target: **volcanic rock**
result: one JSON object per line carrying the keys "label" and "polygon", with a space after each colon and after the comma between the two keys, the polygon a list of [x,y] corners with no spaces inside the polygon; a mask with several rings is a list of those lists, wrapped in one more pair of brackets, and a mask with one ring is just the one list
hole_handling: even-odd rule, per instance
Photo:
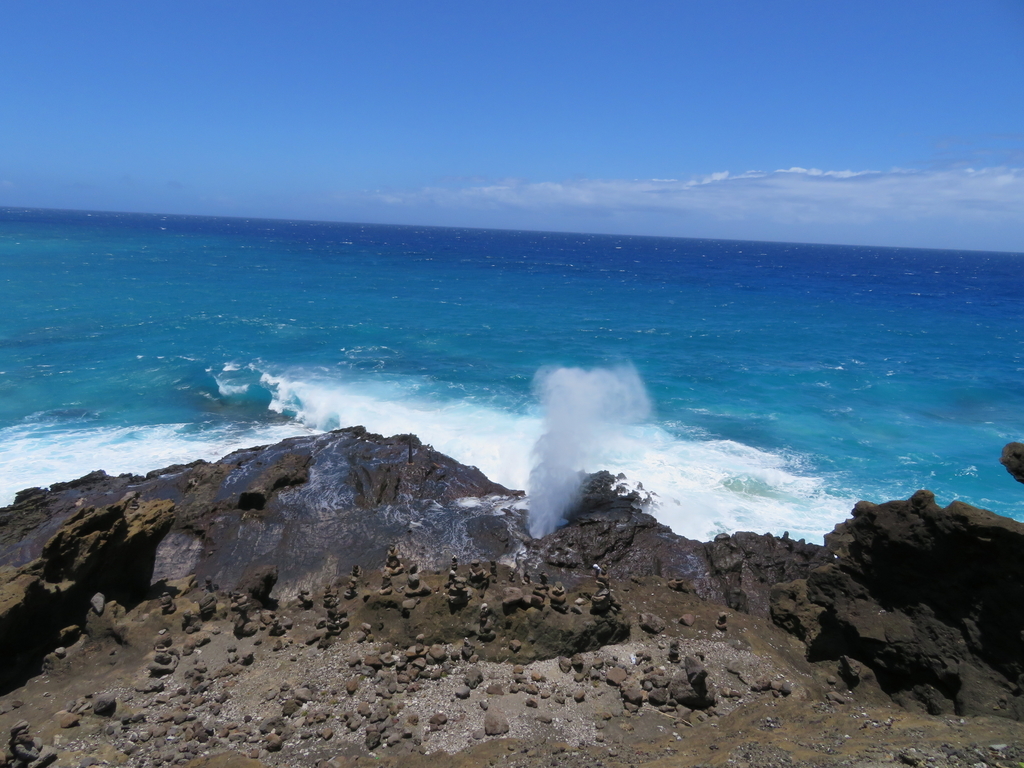
{"label": "volcanic rock", "polygon": [[[11,660],[0,667],[0,685],[16,673],[21,661],[59,646],[66,627],[73,625],[99,626],[87,617],[93,597],[100,592],[130,605],[145,595],[150,585],[157,546],[173,523],[173,502],[153,501],[136,506],[131,499],[102,508],[84,507],[68,519],[44,545],[38,558],[21,568],[0,570],[0,657]],[[106,622],[116,617],[105,617]]]}
{"label": "volcanic rock", "polygon": [[668,684],[669,696],[679,705],[692,709],[705,709],[715,705],[716,699],[714,693],[707,684],[708,672],[700,661],[691,656],[687,656],[684,663],[684,671],[673,676]]}
{"label": "volcanic rock", "polygon": [[[327,583],[346,576],[353,566],[376,569],[392,547],[424,569],[441,569],[453,554],[465,561],[510,563],[517,558],[532,571],[554,577],[557,608],[579,610],[562,598],[585,581],[596,562],[614,579],[663,574],[675,588],[689,584],[697,595],[755,615],[768,616],[768,592],[774,583],[799,579],[832,557],[823,547],[766,535],[738,533],[706,544],[679,537],[641,510],[645,501],[606,471],[587,476],[568,525],[540,541],[529,538],[524,514],[514,503],[521,494],[491,482],[475,468],[462,465],[405,434],[386,438],[355,427],[315,436],[293,438],[271,446],[239,450],[214,463],[198,462],[151,472],[146,477],[93,473],[74,482],[21,492],[13,506],[0,512],[0,564],[23,565],[63,520],[75,515],[81,505],[110,504],[130,493],[135,504],[158,499],[174,501],[174,524],[157,549],[156,579],[180,579],[192,574],[227,591],[249,587],[264,604],[273,586],[279,599],[291,599],[312,584]],[[544,597],[512,586],[502,602],[505,613],[543,602]],[[249,578],[269,575],[277,567],[277,585]],[[200,604],[201,616],[208,621],[216,604]],[[492,580],[487,573],[478,586],[484,590]],[[254,575],[255,563],[266,570]]]}
{"label": "volcanic rock", "polygon": [[618,667],[613,667],[606,672],[606,680],[610,685],[621,686],[626,681],[628,674],[625,669]]}
{"label": "volcanic rock", "polygon": [[102,716],[110,716],[114,714],[117,706],[117,701],[116,696],[112,693],[106,692],[98,694],[93,698],[92,709],[94,714]]}
{"label": "volcanic rock", "polygon": [[852,676],[853,661],[870,668],[884,691],[903,704],[918,704],[933,713],[994,714],[1020,719],[1024,714],[1024,698],[1018,685],[1024,674],[1024,559],[1024,524],[957,501],[942,509],[929,491],[918,491],[911,499],[877,505],[862,501],[855,506],[852,519],[837,526],[826,542],[839,559],[812,572],[804,579],[776,586],[772,595],[772,615],[775,622],[805,640],[810,660],[843,660],[849,682],[855,686],[864,671]]}
{"label": "volcanic rock", "polygon": [[484,731],[487,736],[500,736],[508,733],[510,729],[510,725],[507,719],[501,712],[492,709],[487,711],[484,717]]}
{"label": "volcanic rock", "polygon": [[777,583],[805,577],[812,569],[834,559],[824,547],[784,537],[750,533],[721,534],[712,542],[698,542],[677,535],[643,511],[643,500],[605,470],[588,475],[582,486],[579,501],[569,514],[570,524],[539,540],[528,541],[527,562],[532,570],[554,570],[557,578],[570,587],[580,585],[593,564],[598,564],[609,578],[622,580],[637,576],[666,576],[674,587],[687,583],[701,597],[747,613],[768,617],[770,588]]}
{"label": "volcanic rock", "polygon": [[259,564],[246,569],[237,586],[238,591],[248,595],[262,606],[267,607],[271,605],[270,594],[278,579],[278,570],[275,564]]}
{"label": "volcanic rock", "polygon": [[[606,765],[635,764],[643,742],[665,738],[657,750],[722,750],[717,757],[753,765],[795,764],[752,737],[751,723],[786,720],[786,737],[825,750],[840,749],[839,734],[870,742],[918,733],[914,722],[888,731],[885,714],[861,714],[872,701],[895,712],[880,686],[903,704],[944,712],[1015,714],[1019,695],[1021,567],[1009,564],[1020,543],[998,519],[944,522],[933,512],[858,505],[854,519],[829,536],[829,549],[774,536],[739,533],[700,543],[678,537],[643,511],[645,500],[607,472],[590,475],[568,525],[540,541],[529,538],[517,496],[405,435],[387,439],[353,429],[238,452],[212,464],[202,462],[138,477],[95,475],[45,491],[28,491],[0,515],[0,555],[18,566],[1,571],[0,586],[54,574],[81,613],[60,615],[46,630],[65,650],[46,656],[47,690],[36,686],[22,712],[42,712],[52,735],[65,712],[81,719],[74,736],[95,751],[104,738],[119,751],[109,762],[186,764],[202,752],[235,749],[274,764],[338,765],[369,748],[391,751],[394,764],[425,766],[440,746],[506,736],[514,717],[523,765],[591,765],[618,750],[632,756]],[[156,550],[155,583],[143,573],[132,590],[95,574],[93,549],[111,546],[119,516],[90,515],[120,504],[126,522],[162,503],[172,523]],[[117,690],[111,721],[92,716],[85,690]],[[921,689],[920,667],[939,664],[948,691]],[[812,663],[796,651],[804,646],[764,620],[773,586],[775,622],[806,642]],[[571,735],[582,752],[560,756],[546,745]],[[0,695],[0,717],[12,721],[15,701]],[[798,727],[849,712],[813,734]],[[458,764],[486,764],[495,754],[478,751]],[[48,566],[25,563],[25,552],[45,552]],[[439,707],[451,709],[450,722],[432,721]],[[934,718],[943,729],[960,728],[952,718]],[[725,613],[725,631],[714,631],[715,617]],[[101,715],[101,696],[94,696],[91,711]],[[962,734],[946,732],[940,737],[951,744]],[[481,711],[496,717],[482,729]]]}
{"label": "volcanic rock", "polygon": [[[227,590],[239,589],[252,564],[278,568],[278,596],[293,597],[304,585],[329,582],[348,574],[352,567],[377,568],[391,545],[400,540],[402,556],[416,560],[422,567],[440,567],[444,552],[455,552],[466,559],[495,560],[517,552],[526,536],[523,514],[495,515],[491,510],[522,495],[490,481],[477,468],[464,466],[407,434],[386,438],[355,427],[315,436],[293,438],[274,445],[237,451],[214,463],[200,462],[153,471],[144,477],[128,475],[112,478],[101,472],[43,490],[29,489],[19,494],[14,505],[0,512],[0,564],[20,566],[32,559],[64,520],[78,516],[80,507],[111,505],[129,492],[137,504],[162,499],[174,502],[173,526],[159,548],[154,577],[172,580],[195,574]],[[494,500],[475,507],[456,503],[468,497]],[[61,546],[70,546],[73,539],[64,539]]]}
{"label": "volcanic rock", "polygon": [[647,613],[642,613],[637,620],[641,629],[651,634],[658,634],[664,631],[666,625],[664,620],[655,614]]}
{"label": "volcanic rock", "polygon": [[1019,482],[1024,483],[1024,444],[1017,442],[1011,442],[1004,447],[1000,461],[1011,475]]}
{"label": "volcanic rock", "polygon": [[484,680],[484,676],[482,672],[479,668],[474,666],[469,668],[466,672],[464,683],[471,689],[476,689]]}

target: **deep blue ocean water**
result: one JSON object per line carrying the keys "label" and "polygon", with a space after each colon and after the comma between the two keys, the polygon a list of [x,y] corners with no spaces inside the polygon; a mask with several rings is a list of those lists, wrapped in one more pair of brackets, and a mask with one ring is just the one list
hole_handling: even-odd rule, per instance
{"label": "deep blue ocean water", "polygon": [[546,427],[534,378],[558,367],[635,371],[646,387],[652,412],[636,421],[601,424],[586,432],[580,469],[621,472],[657,496],[654,513],[680,533],[701,538],[732,529],[770,531],[819,540],[862,498],[880,502],[929,487],[943,504],[959,499],[1024,520],[1024,491],[997,462],[1003,444],[1024,438],[1024,255],[992,253],[33,210],[0,210],[0,504],[21,488],[74,478],[94,469],[141,472],[313,430],[360,424],[383,434],[410,432],[511,487],[528,488],[534,446]]}

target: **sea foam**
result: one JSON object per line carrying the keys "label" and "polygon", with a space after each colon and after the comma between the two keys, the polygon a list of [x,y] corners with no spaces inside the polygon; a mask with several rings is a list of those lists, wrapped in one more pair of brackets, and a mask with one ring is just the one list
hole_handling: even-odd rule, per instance
{"label": "sea foam", "polygon": [[[510,488],[537,491],[537,460],[557,456],[560,472],[607,470],[623,474],[653,497],[649,511],[678,534],[700,539],[735,530],[783,533],[818,541],[840,520],[845,519],[856,500],[851,496],[828,494],[823,479],[806,473],[801,457],[763,451],[734,441],[693,438],[674,433],[664,425],[643,418],[647,408],[641,384],[622,369],[589,376],[578,370],[552,377],[551,370],[540,374],[537,393],[544,399],[546,387],[564,391],[552,394],[562,410],[552,425],[540,403],[520,413],[490,403],[466,399],[449,401],[422,393],[423,386],[414,377],[352,380],[301,373],[263,373],[260,382],[274,393],[270,409],[291,417],[310,429],[324,430],[357,424],[384,435],[412,432],[437,449],[467,464],[477,466],[490,478]],[[573,393],[579,398],[582,387],[594,407],[571,405]],[[554,446],[544,441],[554,428],[558,433]],[[580,429],[582,416],[590,421]]]}
{"label": "sea foam", "polygon": [[277,442],[288,437],[311,432],[298,424],[288,424],[218,427],[197,430],[195,425],[171,424],[140,426],[102,426],[75,428],[57,425],[24,424],[0,429],[0,506],[10,504],[19,490],[35,486],[46,487],[53,483],[72,480],[89,471],[102,469],[112,476],[124,473],[141,474],[175,464],[188,463],[199,459],[213,461],[235,450],[255,445]]}
{"label": "sea foam", "polygon": [[[642,385],[624,369],[602,373],[548,370],[539,375],[537,393],[548,404],[547,421],[542,401],[518,410],[481,398],[448,399],[430,392],[426,382],[415,377],[343,377],[296,369],[268,372],[266,365],[228,367],[216,377],[221,398],[267,403],[270,411],[289,418],[280,421],[198,425],[99,426],[34,422],[0,429],[0,504],[9,504],[19,489],[73,479],[89,469],[103,469],[110,474],[143,473],[175,463],[216,459],[239,448],[276,442],[287,437],[356,425],[384,435],[413,433],[438,450],[483,471],[488,477],[510,488],[533,491],[530,504],[546,503],[537,476],[538,460],[555,461],[561,472],[609,470],[624,475],[654,499],[648,511],[681,535],[703,540],[731,530],[783,533],[818,541],[836,522],[847,517],[855,498],[827,493],[823,479],[806,472],[801,457],[768,452],[733,441],[706,439],[683,434],[670,426],[647,417]],[[552,403],[563,410],[553,416]]]}

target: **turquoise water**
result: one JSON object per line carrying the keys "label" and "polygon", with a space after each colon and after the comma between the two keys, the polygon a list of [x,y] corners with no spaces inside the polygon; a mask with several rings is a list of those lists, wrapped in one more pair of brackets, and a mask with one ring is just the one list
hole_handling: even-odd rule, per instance
{"label": "turquoise water", "polygon": [[703,537],[724,530],[766,530],[819,539],[862,497],[879,502],[929,487],[943,504],[957,498],[1024,520],[1024,490],[997,463],[1003,443],[1024,438],[1024,282],[1021,255],[812,245],[0,209],[0,502],[7,503],[19,488],[70,479],[93,469],[140,472],[296,434],[358,423],[381,433],[411,432],[505,484],[528,489],[534,446],[548,427],[534,384],[538,371],[564,367],[634,370],[647,388],[649,415],[595,425],[584,437],[577,468],[620,471],[656,495],[655,514],[682,534]]}

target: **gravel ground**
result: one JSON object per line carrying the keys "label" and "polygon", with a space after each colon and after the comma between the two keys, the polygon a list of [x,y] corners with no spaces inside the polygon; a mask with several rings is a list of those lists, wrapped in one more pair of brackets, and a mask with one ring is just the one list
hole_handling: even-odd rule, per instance
{"label": "gravel ground", "polygon": [[[182,632],[182,609],[196,605],[180,598],[177,613],[163,616],[154,600],[121,617],[123,638],[102,637],[67,648],[64,658],[48,658],[46,672],[0,698],[0,726],[7,732],[24,718],[42,746],[58,754],[55,766],[122,765],[131,768],[172,765],[205,766],[202,759],[230,751],[268,766],[352,766],[365,764],[434,765],[440,756],[453,767],[484,765],[523,766],[727,765],[736,768],[785,765],[919,765],[933,768],[1016,767],[1024,758],[1021,724],[993,718],[966,721],[907,713],[875,696],[844,690],[827,669],[811,666],[791,651],[793,642],[766,623],[739,615],[730,617],[728,632],[701,621],[683,630],[671,622],[661,634],[649,634],[634,627],[630,641],[573,656],[522,663],[463,659],[461,645],[422,646],[412,651],[373,639],[360,642],[357,627],[344,630],[329,648],[307,643],[323,611],[287,608],[277,618],[291,617],[289,630],[272,637],[270,621],[251,637],[236,638],[227,608],[193,635]],[[650,704],[643,693],[635,707],[623,692],[654,688],[661,677],[681,674],[687,656],[702,663],[717,701],[704,711]],[[632,600],[671,616],[662,592],[633,589]],[[103,716],[94,712],[105,693],[117,698],[116,712]],[[718,615],[718,606],[704,605],[705,618]],[[670,661],[671,642],[677,642],[678,659]]]}

